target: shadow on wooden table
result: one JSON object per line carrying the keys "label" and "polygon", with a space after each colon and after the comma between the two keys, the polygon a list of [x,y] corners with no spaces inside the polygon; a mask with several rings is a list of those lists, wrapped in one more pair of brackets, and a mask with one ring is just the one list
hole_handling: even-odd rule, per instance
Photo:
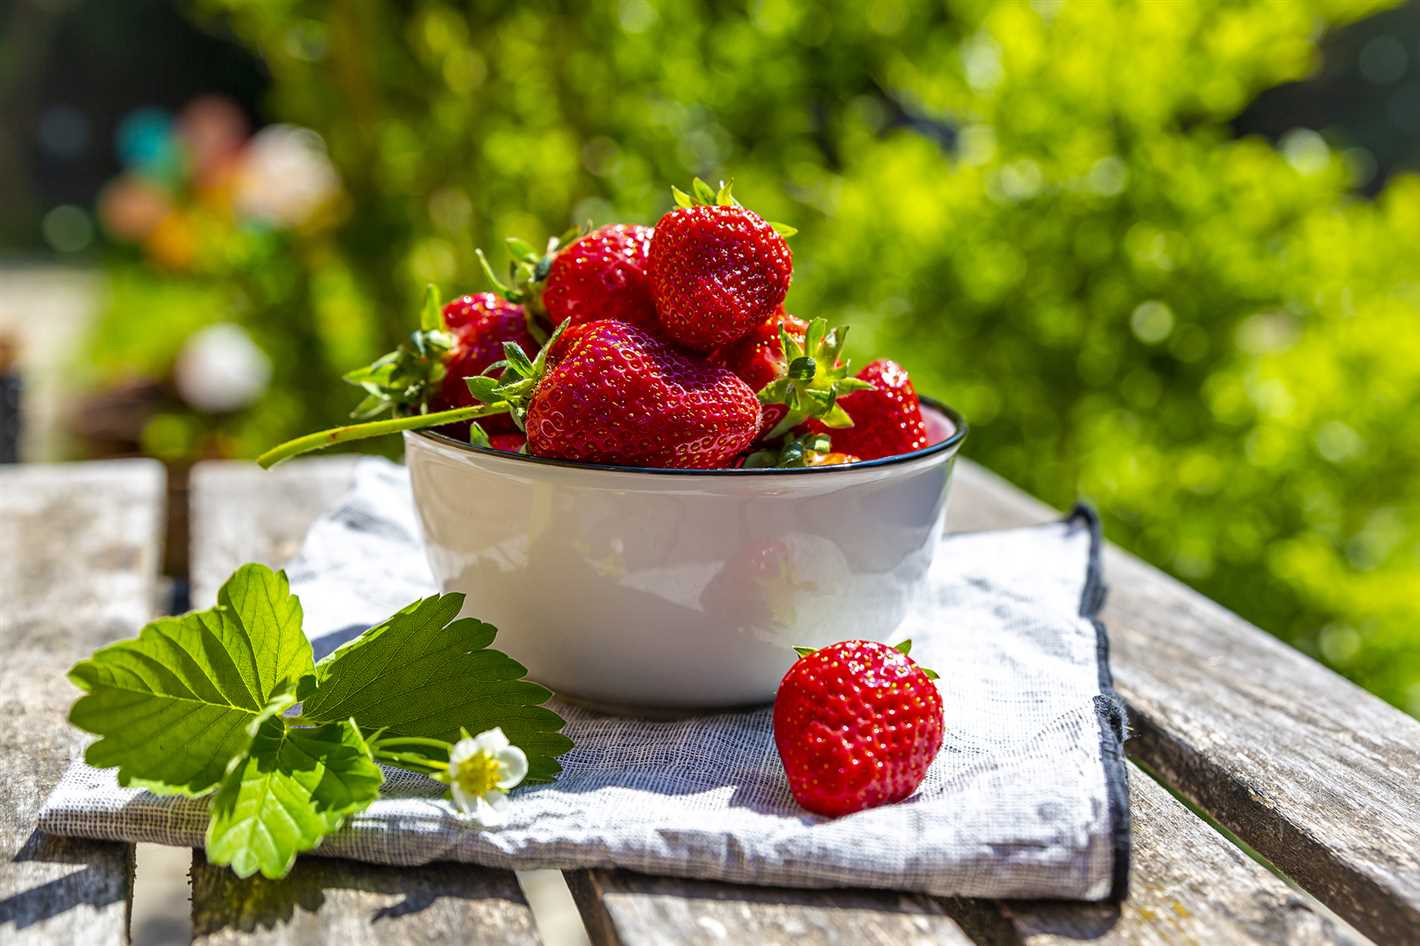
{"label": "shadow on wooden table", "polygon": [[1095,940],[1108,936],[1120,920],[1121,912],[1118,905],[1110,903],[1086,904],[1058,901],[1024,901],[1020,905],[1028,908],[1027,916],[1015,917],[1012,902],[944,898],[938,901],[946,913],[954,919],[974,942],[983,946],[1016,946],[1041,939],[1049,942],[1053,936],[1070,942]]}
{"label": "shadow on wooden table", "polygon": [[[288,876],[276,882],[259,876],[237,881],[226,868],[209,865],[199,851],[194,853],[192,873],[194,938],[198,940],[231,929],[247,932],[284,927],[286,938],[299,943],[308,932],[314,940],[341,941],[330,930],[330,916],[344,913],[353,924],[371,924],[377,937],[381,923],[420,913],[447,914],[430,918],[430,926],[453,920],[469,929],[493,929],[508,921],[527,923],[529,940],[532,933],[523,895],[511,871],[484,871],[464,865],[435,864],[415,867],[379,867],[338,859],[308,857],[299,859]],[[357,909],[342,909],[342,899],[359,903]],[[471,884],[469,874],[477,875],[479,883]],[[370,895],[378,907],[370,911]],[[316,916],[326,907],[325,917]]]}
{"label": "shadow on wooden table", "polygon": [[[117,882],[123,874],[123,865],[130,860],[131,848],[123,844],[91,841],[48,835],[36,829],[31,832],[11,862],[50,865],[44,872],[53,878],[0,900],[0,928],[22,929],[80,907],[100,907],[127,900],[128,886]],[[80,868],[67,873],[60,873],[55,865],[74,865]]]}
{"label": "shadow on wooden table", "polygon": [[728,942],[784,941],[786,930],[800,943],[881,942],[885,943],[932,942],[950,946],[972,943],[981,946],[1022,946],[1026,943],[1053,941],[1049,935],[1057,930],[1079,942],[1108,936],[1121,916],[1117,906],[1034,902],[1021,904],[1031,913],[1025,920],[1012,916],[1010,902],[943,899],[888,891],[845,889],[820,890],[738,886],[716,882],[648,876],[625,870],[568,871],[568,882],[595,943],[667,943],[679,941]]}

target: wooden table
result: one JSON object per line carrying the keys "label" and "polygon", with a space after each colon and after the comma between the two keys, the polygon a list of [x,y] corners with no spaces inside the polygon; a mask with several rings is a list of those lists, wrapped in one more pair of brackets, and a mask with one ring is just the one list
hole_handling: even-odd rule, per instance
{"label": "wooden table", "polygon": [[[567,879],[594,943],[628,946],[689,943],[904,944],[1347,943],[1420,944],[1420,724],[1140,561],[1111,548],[1104,563],[1111,596],[1103,617],[1111,632],[1116,685],[1132,709],[1131,784],[1134,848],[1131,897],[1121,906],[952,900],[877,892],[755,889],[602,870],[569,872]],[[132,846],[50,837],[34,831],[35,814],[83,736],[63,724],[75,691],[62,679],[66,667],[102,643],[129,636],[163,608],[160,541],[168,514],[163,467],[147,460],[0,469],[0,640],[3,644],[0,726],[0,943],[126,943],[134,857]],[[512,873],[452,863],[405,870],[307,856],[284,882],[241,881],[198,856],[191,877],[195,942],[216,943],[534,943],[539,941],[529,908]],[[239,462],[199,465],[192,476],[190,567],[194,605],[207,606],[230,569],[247,559],[279,564],[293,554],[309,522],[348,487],[351,460],[327,458],[297,462],[269,473]],[[1058,515],[981,468],[960,464],[949,516],[952,529],[983,529],[1043,521]]]}

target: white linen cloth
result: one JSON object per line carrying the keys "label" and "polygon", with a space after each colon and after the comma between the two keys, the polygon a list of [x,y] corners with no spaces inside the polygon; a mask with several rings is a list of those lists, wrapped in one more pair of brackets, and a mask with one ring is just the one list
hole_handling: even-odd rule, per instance
{"label": "white linen cloth", "polygon": [[[942,895],[1095,900],[1123,897],[1128,871],[1129,837],[1122,708],[1110,685],[1105,629],[1093,618],[1102,602],[1098,525],[1083,506],[1064,521],[1029,528],[948,536],[942,540],[920,605],[899,632],[914,641],[913,658],[940,672],[946,722],[945,742],[921,789],[906,801],[835,819],[814,816],[794,803],[773,743],[770,709],[656,720],[609,716],[553,700],[576,747],[561,758],[563,773],[556,783],[514,790],[506,822],[486,830],[459,819],[436,782],[390,768],[382,797],[313,852],[397,866],[449,860],[516,869],[618,866],[648,873],[768,885],[874,887]],[[288,567],[318,659],[350,635],[436,589],[424,562],[406,472],[388,461],[362,461],[351,493],[312,527],[298,557]],[[40,829],[60,835],[197,847],[203,844],[207,801],[119,788],[113,770],[95,770],[76,758],[40,813]]]}

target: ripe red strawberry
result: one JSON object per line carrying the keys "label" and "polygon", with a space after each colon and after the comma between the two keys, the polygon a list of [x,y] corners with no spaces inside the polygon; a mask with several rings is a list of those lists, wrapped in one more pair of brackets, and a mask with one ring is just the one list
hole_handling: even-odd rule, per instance
{"label": "ripe red strawberry", "polygon": [[[783,375],[786,367],[780,333],[781,326],[792,336],[802,341],[809,325],[798,317],[785,313],[782,306],[743,339],[712,354],[711,361],[731,370],[757,392]],[[774,403],[763,405],[761,432],[771,429],[788,411],[783,404]]]}
{"label": "ripe red strawberry", "polygon": [[[523,306],[507,302],[492,292],[457,297],[442,308],[444,323],[455,344],[444,356],[445,373],[438,392],[430,401],[430,409],[435,411],[473,405],[477,402],[470,393],[464,378],[481,374],[490,365],[504,357],[503,342],[512,341],[531,351],[538,345],[529,332]],[[489,432],[511,432],[516,429],[508,415],[496,415],[480,422]]]}
{"label": "ripe red strawberry", "polygon": [[780,336],[780,325],[791,335],[803,342],[808,326],[807,322],[784,311],[781,307],[740,341],[720,349],[711,357],[711,361],[731,370],[757,392],[783,375],[786,367]]}
{"label": "ripe red strawberry", "polygon": [[627,322],[652,332],[659,331],[654,303],[646,271],[653,230],[647,226],[617,224],[596,229],[555,253],[543,285],[542,304],[553,327],[570,318],[573,325],[607,319]]}
{"label": "ripe red strawberry", "polygon": [[837,404],[853,419],[853,427],[830,429],[814,419],[807,422],[808,430],[830,434],[834,449],[868,460],[909,452],[929,446],[928,436],[918,397],[907,373],[901,366],[891,360],[881,359],[868,364],[856,377],[872,385],[871,389],[857,390],[838,398]]}
{"label": "ripe red strawberry", "polygon": [[791,279],[792,259],[788,244],[773,225],[733,200],[726,185],[717,194],[697,178],[695,199],[676,191],[677,206],[658,221],[651,244],[648,273],[663,334],[679,345],[705,353],[740,340],[760,325],[783,303]]}
{"label": "ripe red strawberry", "polygon": [[530,365],[529,375],[542,374],[531,389],[524,422],[531,454],[588,462],[671,468],[712,468],[726,465],[750,445],[759,427],[760,407],[754,392],[730,371],[689,356],[636,326],[614,321],[600,321],[582,325],[552,343],[543,367]]}
{"label": "ripe red strawberry", "polygon": [[496,433],[489,436],[491,449],[503,452],[516,453],[520,451],[526,442],[524,435],[520,433]]}
{"label": "ripe red strawberry", "polygon": [[942,699],[930,676],[908,657],[906,643],[900,649],[878,642],[851,640],[806,653],[789,670],[780,685],[775,701],[773,722],[775,741],[794,797],[803,807],[822,815],[839,816],[904,799],[918,788],[942,744],[944,727]]}

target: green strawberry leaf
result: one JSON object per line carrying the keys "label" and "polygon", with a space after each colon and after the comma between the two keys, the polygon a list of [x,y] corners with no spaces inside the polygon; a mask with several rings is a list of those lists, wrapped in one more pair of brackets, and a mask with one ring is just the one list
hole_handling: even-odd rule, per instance
{"label": "green strawberry leaf", "polygon": [[499,380],[485,374],[464,378],[467,388],[472,396],[481,403],[491,404],[501,400],[497,391],[500,384]]}
{"label": "green strawberry leaf", "polygon": [[841,406],[833,402],[825,411],[818,416],[818,420],[827,427],[835,429],[841,429],[853,427],[853,420]]}
{"label": "green strawberry leaf", "polygon": [[506,296],[510,289],[497,275],[481,249],[475,249],[476,256],[479,261],[481,269],[486,279],[495,291]]}
{"label": "green strawberry leaf", "polygon": [[240,878],[259,872],[269,878],[283,877],[290,869],[298,853],[314,849],[350,815],[362,810],[378,797],[383,775],[355,724],[347,720],[313,728],[288,728],[281,718],[269,718],[261,724],[246,754],[234,765],[211,800],[206,842],[206,856],[212,864],[229,865]]}
{"label": "green strawberry leaf", "polygon": [[718,190],[712,187],[702,179],[697,177],[692,180],[692,193],[688,194],[673,185],[672,190],[675,203],[680,207],[687,208],[698,206],[739,206],[739,202],[732,195],[733,181],[721,181]]}
{"label": "green strawberry leaf", "polygon": [[351,418],[359,420],[365,420],[379,415],[385,412],[389,406],[387,401],[382,397],[372,394],[366,396],[351,412]]}
{"label": "green strawberry leaf", "polygon": [[551,695],[547,689],[525,679],[526,668],[490,646],[496,635],[495,627],[471,618],[457,619],[465,596],[450,593],[417,601],[323,659],[299,690],[304,718],[317,722],[353,719],[365,732],[384,728],[388,734],[457,741],[463,729],[475,734],[498,726],[529,758],[528,782],[550,782],[561,770],[555,758],[572,747],[571,741],[560,732],[565,721],[542,705]]}
{"label": "green strawberry leaf", "polygon": [[[545,373],[548,356],[572,321],[567,319],[557,326],[539,350],[534,358],[530,358],[517,342],[504,342],[504,359],[489,366],[480,377],[464,379],[473,398],[486,404],[507,403],[509,415],[519,429],[525,429],[525,419],[532,395]],[[490,385],[493,371],[502,371],[497,381]]]}
{"label": "green strawberry leaf", "polygon": [[425,413],[431,397],[438,389],[445,375],[444,356],[454,347],[456,340],[445,324],[438,287],[428,284],[420,311],[420,328],[410,334],[407,341],[394,351],[382,355],[370,364],[350,371],[343,375],[343,380],[362,389],[366,395],[350,415],[358,420],[367,420],[385,412],[402,413]]}
{"label": "green strawberry leaf", "polygon": [[[912,648],[912,642],[909,638],[895,645],[895,649],[905,656],[909,656]],[[916,664],[914,660],[913,663],[929,680],[936,680],[940,678],[939,674],[932,669]]]}
{"label": "green strawberry leaf", "polygon": [[817,364],[811,356],[800,356],[788,364],[786,378],[793,381],[812,381],[817,371]]}
{"label": "green strawberry leaf", "polygon": [[715,205],[717,197],[716,191],[709,186],[703,179],[696,177],[692,183],[694,193],[699,202],[709,205]]}
{"label": "green strawberry leaf", "polygon": [[503,343],[505,359],[510,367],[519,377],[527,377],[533,373],[533,363],[517,342],[513,341],[507,341]]}
{"label": "green strawberry leaf", "polygon": [[513,237],[505,239],[505,244],[511,257],[516,261],[533,263],[534,264],[539,260],[540,256],[528,242],[519,238]]}
{"label": "green strawberry leaf", "polygon": [[782,445],[777,447],[773,443],[748,455],[743,465],[747,468],[802,468],[810,465],[816,455],[821,456],[830,452],[831,448],[830,437],[824,434],[812,432],[798,437],[792,436],[786,437]]}
{"label": "green strawberry leaf", "polygon": [[478,260],[487,280],[494,290],[511,302],[522,304],[525,308],[529,332],[541,343],[547,337],[542,324],[548,317],[542,299],[543,289],[557,254],[581,236],[583,232],[581,226],[573,226],[560,236],[549,238],[546,242],[544,251],[540,252],[528,241],[515,237],[507,238],[504,243],[510,259],[506,281],[498,276],[481,249],[476,249]]}
{"label": "green strawberry leaf", "polygon": [[302,610],[284,575],[256,563],[240,567],[221,588],[215,608],[157,620],[144,627],[137,638],[104,647],[69,670],[69,679],[86,693],[72,707],[69,718],[74,726],[101,737],[85,753],[86,762],[98,768],[117,767],[121,785],[140,785],[158,793],[198,795],[210,790],[222,779],[229,760],[245,751],[259,725],[294,703],[290,684],[313,670],[312,651],[301,629]]}
{"label": "green strawberry leaf", "polygon": [[850,364],[842,355],[848,331],[847,326],[830,329],[825,319],[813,319],[808,325],[802,342],[780,324],[780,341],[785,366],[782,376],[764,387],[757,395],[763,405],[782,404],[786,409],[781,418],[763,438],[765,442],[778,441],[807,420],[816,419],[831,428],[844,428],[852,426],[851,418],[836,401],[841,395],[871,387],[869,383],[850,376]]}
{"label": "green strawberry leaf", "polygon": [[422,332],[438,332],[447,330],[443,315],[440,292],[434,284],[430,283],[426,287],[424,302],[421,311],[420,325]]}

